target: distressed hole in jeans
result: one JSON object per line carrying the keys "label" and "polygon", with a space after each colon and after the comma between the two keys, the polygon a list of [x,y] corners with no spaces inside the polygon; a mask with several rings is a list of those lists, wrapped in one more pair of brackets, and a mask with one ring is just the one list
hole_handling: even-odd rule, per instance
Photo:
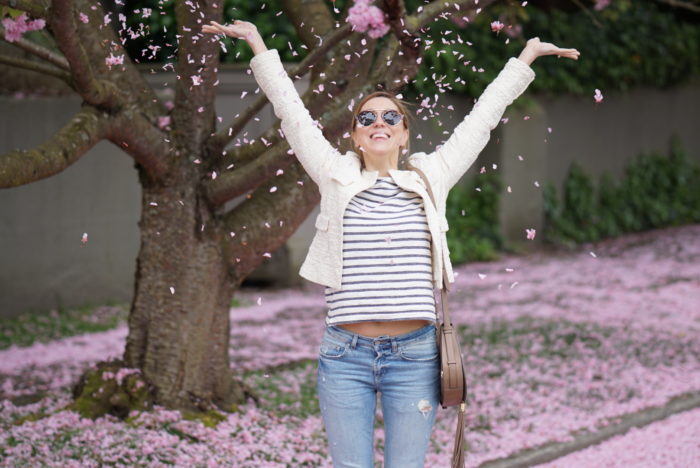
{"label": "distressed hole in jeans", "polygon": [[429,414],[432,409],[432,407],[429,401],[425,399],[423,399],[418,402],[418,410],[422,413],[425,418],[427,418]]}

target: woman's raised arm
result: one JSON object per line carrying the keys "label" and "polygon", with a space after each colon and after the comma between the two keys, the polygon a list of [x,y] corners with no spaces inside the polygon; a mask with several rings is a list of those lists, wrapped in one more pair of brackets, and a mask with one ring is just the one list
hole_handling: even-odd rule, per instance
{"label": "woman's raised arm", "polygon": [[496,127],[506,109],[527,87],[535,79],[535,73],[529,66],[537,57],[545,55],[556,55],[577,60],[580,53],[575,49],[562,49],[550,43],[542,42],[537,38],[531,38],[528,42],[518,58],[511,57],[499,74],[487,87],[477,101],[471,111],[455,129],[447,141],[428,158],[437,168],[437,172],[446,182],[448,189],[454,186],[474,162],[489,140],[491,131]]}
{"label": "woman's raised arm", "polygon": [[249,63],[257,82],[273,106],[274,113],[281,121],[281,128],[287,141],[305,170],[316,184],[321,187],[321,178],[333,157],[340,153],[327,141],[304,105],[292,81],[283,67],[277,49],[267,49],[255,25],[244,21],[237,20],[231,25],[222,25],[213,21],[209,24],[202,27],[203,32],[225,35],[245,40],[251,47],[255,55]]}

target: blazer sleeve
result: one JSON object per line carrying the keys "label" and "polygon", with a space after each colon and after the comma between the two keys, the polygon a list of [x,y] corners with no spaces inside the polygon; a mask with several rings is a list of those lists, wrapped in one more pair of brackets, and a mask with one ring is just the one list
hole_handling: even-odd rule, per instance
{"label": "blazer sleeve", "polygon": [[273,107],[274,113],[281,121],[281,128],[287,141],[305,170],[316,184],[320,186],[320,177],[325,171],[332,157],[340,154],[324,137],[316,122],[311,117],[282,64],[277,49],[270,49],[256,55],[250,60],[250,65],[257,83],[266,95]]}
{"label": "blazer sleeve", "polygon": [[443,145],[426,159],[436,166],[436,173],[446,182],[448,190],[455,185],[474,162],[489,140],[491,131],[497,126],[507,106],[520,96],[536,76],[530,65],[512,56],[498,75],[487,87],[476,102],[471,111],[455,129],[453,133]]}

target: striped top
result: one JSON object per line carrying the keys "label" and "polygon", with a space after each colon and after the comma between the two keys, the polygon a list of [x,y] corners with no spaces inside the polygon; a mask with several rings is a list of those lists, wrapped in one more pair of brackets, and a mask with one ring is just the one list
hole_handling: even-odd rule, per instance
{"label": "striped top", "polygon": [[370,321],[386,321],[416,319],[437,321],[432,282],[431,237],[426,219],[422,197],[416,193],[407,191],[398,186],[390,176],[378,178],[374,186],[354,196],[350,201],[344,214],[343,225],[343,264],[341,290],[325,286],[325,298],[329,309],[325,325]]}

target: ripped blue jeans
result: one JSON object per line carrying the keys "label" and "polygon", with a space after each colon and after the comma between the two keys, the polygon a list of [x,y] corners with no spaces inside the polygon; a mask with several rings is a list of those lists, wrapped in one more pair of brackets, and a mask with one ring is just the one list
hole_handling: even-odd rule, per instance
{"label": "ripped blue jeans", "polygon": [[439,404],[439,364],[435,324],[431,324],[404,334],[392,336],[366,337],[335,326],[327,326],[321,343],[317,377],[317,385],[320,407],[334,468],[374,468],[373,448],[374,425],[377,395],[379,391],[385,432],[384,468],[422,468]]}

